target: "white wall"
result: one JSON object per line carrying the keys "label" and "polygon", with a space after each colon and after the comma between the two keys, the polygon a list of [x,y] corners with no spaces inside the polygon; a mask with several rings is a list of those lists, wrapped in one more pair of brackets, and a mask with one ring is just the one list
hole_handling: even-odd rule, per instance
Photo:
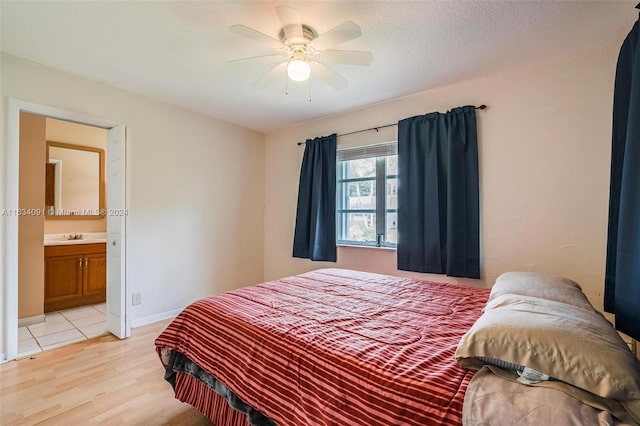
{"label": "white wall", "polygon": [[[406,273],[396,270],[396,251],[367,248],[339,247],[337,267],[341,267],[489,287],[500,273],[512,270],[545,271],[569,277],[580,282],[593,303],[600,308],[602,304],[607,225],[613,86],[617,50],[606,49],[560,61],[510,70],[315,121],[267,134],[266,158],[265,279],[272,279],[336,264],[312,262],[291,257],[299,172],[303,150],[296,143],[315,136],[349,132],[395,122],[407,117],[469,104],[487,104],[489,109],[478,112],[481,208],[481,280],[455,279],[440,275]],[[339,146],[396,140],[396,127],[337,139]]]}
{"label": "white wall", "polygon": [[[37,64],[3,53],[0,64],[2,105],[2,123],[6,118],[7,97],[11,97],[120,122],[128,126],[128,192],[129,208],[127,262],[128,284],[133,292],[141,292],[142,304],[132,308],[133,325],[182,307],[198,298],[261,281],[263,277],[264,135],[105,85]],[[3,126],[0,148],[3,157],[0,192],[0,201],[5,202],[7,134]],[[2,292],[8,283],[2,282]]]}

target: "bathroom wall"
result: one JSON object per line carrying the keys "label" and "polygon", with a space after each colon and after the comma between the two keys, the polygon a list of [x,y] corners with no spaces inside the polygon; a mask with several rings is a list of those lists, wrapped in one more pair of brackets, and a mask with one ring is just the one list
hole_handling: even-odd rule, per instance
{"label": "bathroom wall", "polygon": [[43,314],[44,292],[44,248],[43,244],[44,226],[44,217],[42,213],[44,208],[45,186],[45,174],[46,150],[44,141],[46,137],[46,122],[44,117],[25,113],[21,113],[20,120],[20,151],[19,174],[19,208],[32,214],[19,216],[18,280],[19,284],[18,295],[18,318],[24,318]]}

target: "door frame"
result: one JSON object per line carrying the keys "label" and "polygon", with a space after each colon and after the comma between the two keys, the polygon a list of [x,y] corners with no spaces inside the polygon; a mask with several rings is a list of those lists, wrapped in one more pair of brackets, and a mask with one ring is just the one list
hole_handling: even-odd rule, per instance
{"label": "door frame", "polygon": [[[7,122],[7,141],[5,163],[5,202],[3,208],[9,211],[17,211],[19,204],[19,137],[20,113],[24,112],[106,129],[110,129],[125,124],[114,121],[90,115],[57,108],[13,98],[8,98]],[[2,249],[4,256],[3,274],[0,278],[0,294],[2,294],[3,304],[0,317],[5,354],[0,354],[0,362],[14,360],[17,354],[18,332],[18,216],[9,214],[5,217],[4,242]],[[130,335],[131,323],[130,308],[129,304],[125,303],[125,314],[122,319],[126,337]],[[122,266],[122,274],[125,278],[122,283],[122,296],[129,300],[128,288],[126,281],[126,256]],[[122,237],[126,255],[126,228],[128,228],[128,217],[125,217],[125,232]],[[125,157],[125,165],[122,169],[125,180],[129,163]],[[129,138],[125,137],[125,148]]]}

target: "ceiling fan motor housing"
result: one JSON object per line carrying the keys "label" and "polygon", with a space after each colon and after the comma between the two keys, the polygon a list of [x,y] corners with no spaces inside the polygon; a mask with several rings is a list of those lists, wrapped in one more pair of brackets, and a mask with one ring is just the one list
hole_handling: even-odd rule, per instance
{"label": "ceiling fan motor housing", "polygon": [[318,37],[318,33],[311,27],[304,24],[302,24],[302,40],[291,40],[287,39],[286,33],[289,29],[289,27],[298,27],[294,24],[287,26],[282,28],[279,33],[279,38],[282,43],[289,46],[296,45],[305,45],[309,43],[314,39]]}

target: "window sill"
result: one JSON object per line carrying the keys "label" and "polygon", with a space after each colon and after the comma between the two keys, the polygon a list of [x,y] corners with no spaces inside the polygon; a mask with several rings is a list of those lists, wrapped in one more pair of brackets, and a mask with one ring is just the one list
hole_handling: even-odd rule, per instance
{"label": "window sill", "polygon": [[396,247],[390,247],[370,245],[347,244],[342,243],[338,243],[336,247],[346,247],[351,248],[368,249],[383,250],[392,251],[396,251]]}

